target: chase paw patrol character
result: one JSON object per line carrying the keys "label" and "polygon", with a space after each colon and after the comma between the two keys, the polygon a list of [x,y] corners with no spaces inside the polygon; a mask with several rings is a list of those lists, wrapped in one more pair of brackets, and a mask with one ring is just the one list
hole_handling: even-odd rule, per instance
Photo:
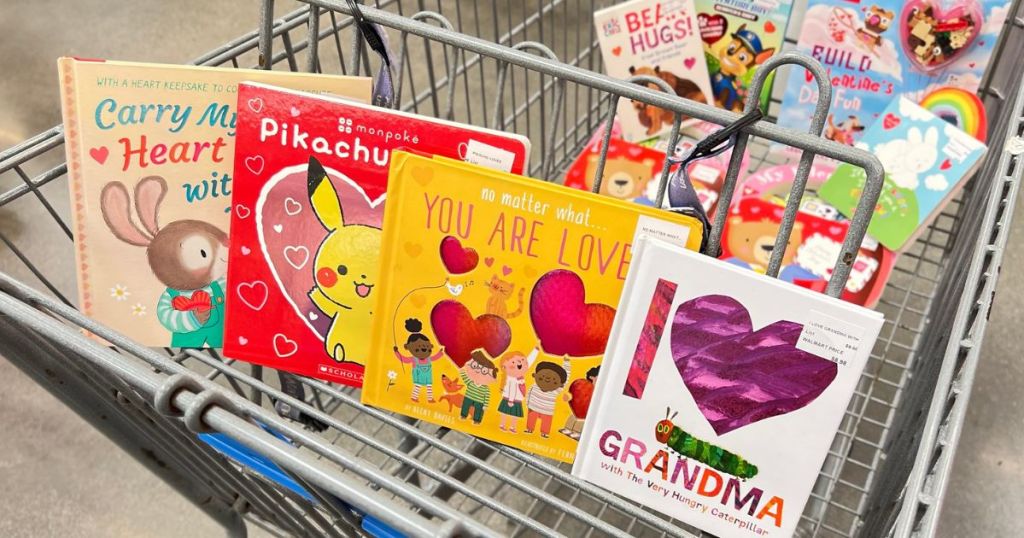
{"label": "chase paw patrol character", "polygon": [[764,49],[759,36],[752,31],[746,29],[746,24],[740,26],[736,32],[731,34],[731,40],[725,48],[719,52],[719,71],[711,76],[712,89],[717,106],[739,112],[743,105],[740,92],[742,84],[738,83],[738,79],[742,79],[750,70],[763,63],[774,54],[775,48]]}

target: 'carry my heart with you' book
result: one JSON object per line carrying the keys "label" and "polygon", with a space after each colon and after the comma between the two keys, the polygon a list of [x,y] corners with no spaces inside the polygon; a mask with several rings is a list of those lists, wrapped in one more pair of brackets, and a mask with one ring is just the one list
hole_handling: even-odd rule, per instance
{"label": "'carry my heart with you' book", "polygon": [[678,248],[699,249],[703,232],[699,219],[443,158],[396,152],[392,158],[382,243],[382,268],[362,397],[362,402],[561,461],[572,461],[589,406],[615,310],[632,257],[632,245],[638,233],[656,233]]}
{"label": "'carry my heart with you' book", "polygon": [[586,422],[572,474],[720,537],[792,536],[884,320],[878,313],[646,237],[639,240],[609,341],[590,419]]}

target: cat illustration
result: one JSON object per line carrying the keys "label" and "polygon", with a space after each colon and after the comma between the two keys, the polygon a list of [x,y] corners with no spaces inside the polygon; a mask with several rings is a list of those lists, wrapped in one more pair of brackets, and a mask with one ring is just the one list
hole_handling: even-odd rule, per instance
{"label": "cat illustration", "polygon": [[507,302],[512,296],[513,291],[515,287],[513,283],[508,281],[503,280],[494,275],[488,283],[488,287],[490,294],[486,306],[486,313],[506,319],[511,319],[521,315],[524,309],[524,299],[525,289],[520,287],[518,295],[518,308],[513,312],[509,313]]}
{"label": "cat illustration", "polygon": [[460,391],[465,387],[456,379],[450,378],[446,375],[442,374],[442,384],[446,393],[438,398],[438,401],[447,401],[448,405],[448,410],[450,413],[454,409],[461,409],[464,400],[464,396]]}

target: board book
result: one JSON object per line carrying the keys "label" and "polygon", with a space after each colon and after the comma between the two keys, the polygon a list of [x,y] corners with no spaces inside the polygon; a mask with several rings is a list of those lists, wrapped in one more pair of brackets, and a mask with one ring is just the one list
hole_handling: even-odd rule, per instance
{"label": "board book", "polygon": [[[648,76],[661,79],[680,97],[703,103],[712,103],[708,72],[703,53],[693,0],[634,0],[596,11],[594,18],[606,72],[611,77],[626,79],[635,76]],[[638,101],[619,99],[617,113],[626,140],[634,142],[650,138],[669,131],[673,122],[673,113]],[[652,89],[661,91],[656,84],[645,84]]]}
{"label": "board book", "polygon": [[719,537],[792,536],[883,322],[881,314],[645,237],[640,239],[619,306],[597,384],[591,418],[587,420],[572,474]]}
{"label": "board book", "polygon": [[[867,232],[886,247],[897,252],[905,249],[941,211],[972,175],[986,151],[986,146],[975,138],[905,98],[893,100],[880,119],[864,135],[858,146],[874,154],[885,168],[884,184]],[[865,182],[865,174],[863,169],[844,163],[839,165],[819,190],[821,198],[847,216],[853,215]]]}
{"label": "board book", "polygon": [[259,84],[242,84],[239,91],[238,150],[236,161],[228,277],[227,341],[224,346],[225,356],[357,387],[361,385],[374,303],[387,270],[379,267],[380,229],[386,203],[387,174],[391,152],[399,147],[412,147],[425,152],[488,164],[504,171],[522,172],[528,161],[530,143],[525,137],[349,102],[327,96],[317,96]]}
{"label": "board book", "polygon": [[79,309],[86,315],[147,346],[198,347],[222,345],[226,291],[224,283],[232,189],[236,188],[233,171],[238,83],[245,80],[269,82],[304,90],[332,93],[366,102],[370,98],[371,82],[368,78],[251,70],[64,58],[58,61],[79,289]]}
{"label": "board book", "polygon": [[699,249],[702,235],[701,223],[694,218],[443,158],[396,152],[392,159],[382,241],[382,275],[362,396],[362,402],[561,461],[571,462],[588,407],[623,282],[631,260],[631,246],[637,234],[646,231],[671,241],[677,248]]}

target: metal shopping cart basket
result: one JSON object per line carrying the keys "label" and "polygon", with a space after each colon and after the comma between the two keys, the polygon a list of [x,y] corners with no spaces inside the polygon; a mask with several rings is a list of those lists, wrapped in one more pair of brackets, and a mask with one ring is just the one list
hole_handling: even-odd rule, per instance
{"label": "metal shopping cart basket", "polygon": [[[244,535],[248,523],[282,535],[486,535],[647,536],[700,534],[695,530],[570,477],[567,467],[482,440],[359,405],[357,391],[313,380],[301,379],[302,400],[280,391],[277,376],[208,351],[152,350],[82,317],[75,309],[62,130],[56,127],[0,153],[0,210],[10,222],[38,222],[32,243],[22,240],[16,224],[0,226],[0,353],[236,535]],[[1018,0],[1014,2],[982,90],[991,120],[990,153],[976,177],[899,262],[879,307],[887,320],[798,528],[801,535],[840,536],[933,535],[969,396],[1020,179],[1024,124],[1020,70],[1024,49]],[[482,2],[379,0],[363,9],[363,17],[386,28],[403,62],[395,84],[402,109],[529,135],[535,145],[531,176],[558,178],[614,107],[614,98],[633,98],[724,125],[737,116],[596,74],[602,66],[592,26],[593,1]],[[274,0],[263,0],[261,28],[197,59],[194,63],[361,74],[376,63],[355,30],[350,5],[340,0],[308,0],[296,11],[274,19]],[[864,153],[762,122],[744,130],[755,165],[768,163],[765,141],[790,145],[871,168],[878,162]],[[211,439],[232,443],[234,457],[224,457]],[[305,421],[284,419],[276,410],[296,410]],[[104,337],[110,348],[82,335],[82,328]],[[728,176],[734,181],[740,164],[736,159]]]}

